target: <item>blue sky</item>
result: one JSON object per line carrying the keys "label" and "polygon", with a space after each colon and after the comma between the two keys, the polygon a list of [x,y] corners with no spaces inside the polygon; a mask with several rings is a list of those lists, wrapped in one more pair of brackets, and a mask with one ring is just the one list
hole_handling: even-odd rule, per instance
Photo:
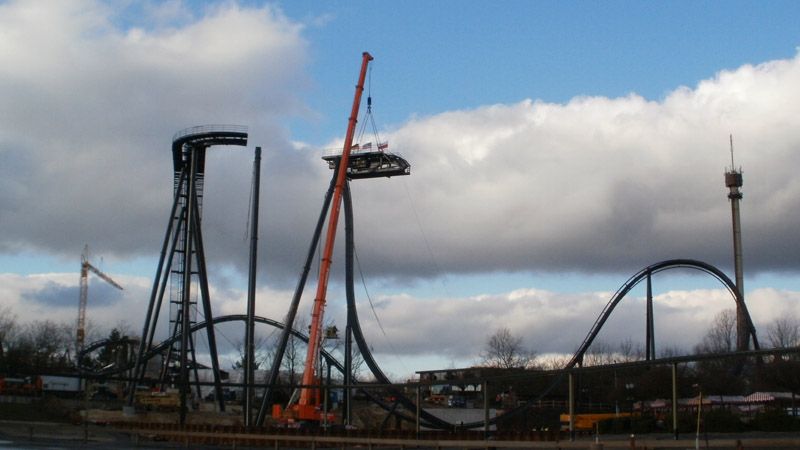
{"label": "blue sky", "polygon": [[296,122],[293,132],[324,142],[338,125],[335,112],[351,98],[351,91],[325,89],[326,82],[345,85],[352,77],[353,48],[374,52],[373,79],[378,110],[386,124],[398,124],[412,115],[426,116],[448,110],[467,109],[495,103],[510,103],[530,98],[551,102],[565,102],[578,95],[624,96],[632,91],[649,99],[659,99],[679,86],[691,86],[724,68],[788,57],[795,55],[798,5],[793,2],[770,2],[767,7],[755,2],[539,2],[515,1],[498,4],[476,1],[404,2],[401,8],[387,2],[297,2],[279,4],[288,16],[299,18],[322,18],[320,25],[309,24],[306,35],[311,43],[311,73],[319,87],[307,101],[329,117],[321,127]]}
{"label": "blue sky", "polygon": [[[385,359],[406,361],[393,371],[475,363],[485,336],[464,329],[492,330],[507,325],[538,353],[570,353],[613,292],[638,269],[666,258],[692,258],[707,261],[731,273],[730,214],[722,174],[729,162],[728,135],[732,132],[745,177],[743,206],[746,288],[763,330],[780,314],[800,314],[796,230],[800,200],[792,168],[800,164],[798,14],[797,2],[400,2],[146,2],[71,0],[50,8],[25,0],[0,2],[0,93],[4,100],[0,116],[0,205],[3,209],[0,270],[6,285],[2,302],[22,320],[71,317],[70,300],[53,297],[76,289],[80,251],[87,242],[103,268],[127,285],[122,297],[97,299],[89,317],[105,325],[124,318],[134,330],[139,327],[169,208],[171,181],[169,139],[176,130],[205,123],[237,123],[250,126],[250,147],[265,147],[260,278],[261,314],[281,318],[304,255],[329,174],[319,159],[323,148],[341,145],[362,50],[372,53],[370,88],[379,133],[412,163],[412,176],[354,183],[358,253],[369,291],[394,344],[376,348]],[[247,245],[243,237],[252,153],[233,149],[210,154],[204,222],[217,314],[243,312]],[[658,336],[675,335],[676,344],[688,349],[703,336],[680,332],[681,322],[695,330],[729,305],[713,280],[677,272],[658,280],[665,307]],[[459,317],[467,323],[418,322],[413,337],[405,325],[407,311],[423,311],[440,318]],[[341,274],[334,269],[330,313],[341,321]],[[609,331],[608,342],[640,336],[623,326]],[[705,305],[689,313],[673,302]],[[380,334],[375,324],[366,324],[368,336]],[[569,330],[552,340],[553,326]],[[620,313],[620,320],[639,316],[633,311]]]}

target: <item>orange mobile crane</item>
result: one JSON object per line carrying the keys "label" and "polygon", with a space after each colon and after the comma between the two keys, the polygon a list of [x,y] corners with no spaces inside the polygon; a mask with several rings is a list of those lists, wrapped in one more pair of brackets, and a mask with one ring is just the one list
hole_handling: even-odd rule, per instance
{"label": "orange mobile crane", "polygon": [[[357,120],[368,64],[374,58],[367,52],[363,52],[362,57],[362,63],[346,134],[340,163],[338,168],[328,225],[319,274],[318,284],[312,311],[309,340],[302,379],[302,385],[297,403],[289,406],[280,415],[279,419],[307,422],[321,422],[323,418],[320,402],[321,394],[320,389],[311,387],[317,383],[318,378],[316,372],[322,336],[323,316],[326,299],[327,288],[339,214],[341,208],[342,194],[346,180],[349,158],[356,127]],[[331,420],[329,416],[324,418]]]}

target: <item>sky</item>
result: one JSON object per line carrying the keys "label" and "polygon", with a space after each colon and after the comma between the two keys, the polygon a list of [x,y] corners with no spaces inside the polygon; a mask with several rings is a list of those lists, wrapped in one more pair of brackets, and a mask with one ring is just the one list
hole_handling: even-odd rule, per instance
{"label": "sky", "polygon": [[[723,174],[731,167],[730,134],[734,143],[734,167],[743,171],[742,225],[746,299],[761,337],[777,317],[800,317],[799,251],[800,185],[792,169],[800,166],[800,32],[795,23],[800,7],[796,2],[505,2],[499,5],[481,1],[328,2],[67,0],[60,2],[0,1],[0,306],[23,323],[44,318],[75,322],[81,250],[88,243],[91,261],[126,288],[119,292],[92,278],[87,319],[100,335],[116,324],[140,332],[170,208],[172,188],[171,137],[182,128],[206,124],[248,125],[249,147],[217,147],[208,154],[202,223],[215,315],[245,313],[248,244],[247,228],[253,147],[263,147],[257,314],[282,321],[303,263],[331,172],[319,157],[342,144],[363,50],[373,54],[367,85],[377,132],[368,129],[361,142],[384,140],[411,163],[411,176],[353,181],[358,281],[359,316],[379,364],[398,379],[416,371],[476,364],[489,334],[506,326],[538,355],[573,353],[615,290],[639,269],[666,259],[689,258],[711,263],[733,277],[730,209]],[[692,350],[715,315],[734,304],[717,280],[678,269],[655,277],[657,347]],[[598,338],[613,346],[626,339],[644,341],[644,294],[639,288],[624,301]],[[326,315],[340,325],[344,320],[342,235],[338,238]],[[229,329],[221,344],[227,357],[243,330]],[[313,293],[317,280],[310,280],[305,292]]]}

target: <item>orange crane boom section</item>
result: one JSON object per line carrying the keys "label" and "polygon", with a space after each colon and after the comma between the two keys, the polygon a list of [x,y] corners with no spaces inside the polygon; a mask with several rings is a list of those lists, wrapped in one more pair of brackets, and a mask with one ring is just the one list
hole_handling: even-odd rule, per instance
{"label": "orange crane boom section", "polygon": [[357,120],[368,64],[374,58],[367,52],[363,52],[362,57],[362,63],[342,152],[342,156],[338,170],[329,218],[325,244],[320,268],[318,284],[312,311],[309,341],[302,380],[302,387],[296,409],[295,417],[301,420],[319,420],[318,401],[319,391],[308,386],[316,384],[316,368],[321,341],[324,309],[339,214],[340,212],[342,195],[347,175],[346,175],[349,158],[356,127]]}

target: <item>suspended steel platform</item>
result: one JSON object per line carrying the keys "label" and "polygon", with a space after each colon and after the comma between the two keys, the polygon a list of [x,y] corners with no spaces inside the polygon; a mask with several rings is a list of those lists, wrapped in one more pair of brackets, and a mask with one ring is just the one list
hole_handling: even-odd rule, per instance
{"label": "suspended steel platform", "polygon": [[[396,154],[385,151],[388,144],[379,144],[377,150],[373,150],[370,145],[366,150],[364,147],[354,146],[351,150],[348,163],[347,176],[350,179],[357,179],[387,177],[406,175],[410,174],[410,164],[402,157]],[[334,169],[341,158],[341,154],[324,155],[322,159],[328,162],[329,168]]]}

